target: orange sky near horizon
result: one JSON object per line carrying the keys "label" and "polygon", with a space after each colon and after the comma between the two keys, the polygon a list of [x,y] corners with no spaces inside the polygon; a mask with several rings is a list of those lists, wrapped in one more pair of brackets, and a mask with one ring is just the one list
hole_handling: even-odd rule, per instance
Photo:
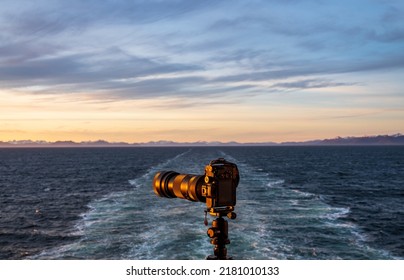
{"label": "orange sky near horizon", "polygon": [[21,94],[17,95],[0,92],[0,101],[4,106],[0,116],[0,141],[23,140],[33,140],[58,141],[71,140],[77,142],[103,140],[111,142],[126,142],[130,143],[166,140],[181,142],[208,141],[268,142],[301,141],[317,139],[333,138],[339,136],[357,136],[399,133],[403,131],[401,119],[404,119],[404,112],[400,110],[381,110],[377,108],[333,108],[329,106],[322,107],[297,104],[278,104],[280,99],[273,103],[241,104],[225,103],[222,99],[216,104],[205,104],[199,100],[192,104],[173,98],[161,98],[137,100],[120,100],[98,101],[85,98],[79,100],[68,95],[55,98],[51,96]]}

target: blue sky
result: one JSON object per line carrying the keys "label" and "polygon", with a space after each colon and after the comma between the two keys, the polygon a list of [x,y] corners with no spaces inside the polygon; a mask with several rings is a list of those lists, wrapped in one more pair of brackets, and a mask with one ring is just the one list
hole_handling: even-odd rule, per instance
{"label": "blue sky", "polygon": [[3,1],[0,14],[0,140],[24,139],[45,140],[76,140],[143,141],[164,139],[180,141],[213,140],[227,141],[234,140],[242,142],[303,140],[353,135],[391,134],[404,131],[404,95],[403,91],[404,47],[404,1],[367,0],[335,1],[308,0],[304,1],[79,1]]}

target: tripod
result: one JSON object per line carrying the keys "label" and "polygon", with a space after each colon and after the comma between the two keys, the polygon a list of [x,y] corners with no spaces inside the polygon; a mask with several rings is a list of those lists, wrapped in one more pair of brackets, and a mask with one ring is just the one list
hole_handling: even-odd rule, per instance
{"label": "tripod", "polygon": [[[207,231],[207,235],[211,238],[210,243],[215,246],[214,249],[214,255],[210,255],[205,259],[210,260],[231,260],[232,257],[227,256],[227,250],[226,245],[231,243],[228,237],[228,222],[223,217],[222,213],[218,213],[218,218],[212,221],[212,226]],[[236,213],[228,213],[228,217],[232,219],[236,217]]]}

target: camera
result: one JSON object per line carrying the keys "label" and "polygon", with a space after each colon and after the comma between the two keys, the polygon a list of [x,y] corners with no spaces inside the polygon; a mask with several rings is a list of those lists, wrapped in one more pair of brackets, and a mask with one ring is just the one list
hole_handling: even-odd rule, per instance
{"label": "camera", "polygon": [[206,203],[206,211],[213,216],[218,216],[227,215],[230,219],[235,219],[234,207],[236,204],[236,189],[240,180],[238,168],[236,164],[227,161],[222,157],[212,161],[206,166],[204,175],[182,174],[172,171],[162,171],[155,174],[153,181],[153,189],[156,195],[161,197],[186,199],[190,201]]}
{"label": "camera", "polygon": [[209,255],[206,259],[213,260],[224,260],[233,258],[227,256],[227,250],[226,245],[230,243],[228,236],[228,222],[222,217],[225,215],[231,219],[235,219],[236,215],[233,211],[236,204],[236,191],[240,178],[238,169],[236,164],[227,161],[223,158],[217,158],[205,166],[205,175],[182,174],[172,171],[162,171],[155,174],[153,181],[153,189],[156,195],[161,197],[186,199],[190,201],[206,203],[205,218],[204,224],[208,226],[207,217],[207,213],[217,218],[212,222],[212,226],[208,229],[207,234],[211,239],[210,243],[214,246],[214,255]]}

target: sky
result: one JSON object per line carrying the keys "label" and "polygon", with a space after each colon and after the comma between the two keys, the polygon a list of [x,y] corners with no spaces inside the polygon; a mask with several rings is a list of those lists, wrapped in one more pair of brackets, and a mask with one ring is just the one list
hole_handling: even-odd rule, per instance
{"label": "sky", "polygon": [[278,142],[333,138],[339,136],[357,136],[404,133],[404,1],[386,0],[263,0],[235,1],[145,0],[67,1],[45,0],[1,0],[0,17],[0,141],[21,140],[26,139],[52,141],[64,140],[83,141],[106,140],[112,142],[140,142],[170,140],[181,142],[198,141]]}

